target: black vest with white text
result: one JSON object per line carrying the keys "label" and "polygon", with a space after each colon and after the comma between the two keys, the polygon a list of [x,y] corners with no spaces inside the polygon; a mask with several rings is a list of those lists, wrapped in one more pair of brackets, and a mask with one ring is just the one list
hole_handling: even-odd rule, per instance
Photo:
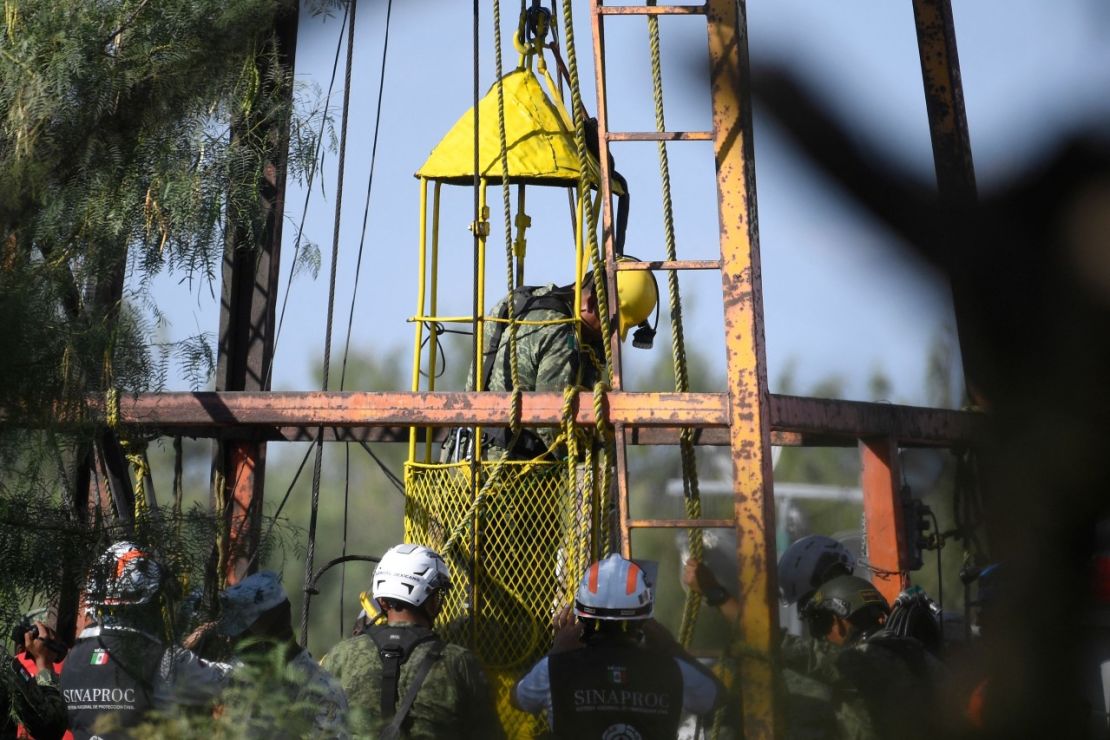
{"label": "black vest with white text", "polygon": [[594,643],[587,647],[550,656],[548,661],[553,713],[553,732],[559,738],[579,740],[672,740],[676,737],[683,701],[683,682],[681,672],[674,658],[625,643],[606,642]]}
{"label": "black vest with white text", "polygon": [[[160,642],[139,633],[103,632],[98,636],[79,639],[70,651],[60,678],[62,694],[67,706],[70,724],[75,740],[87,740],[98,737],[103,739],[129,737],[126,728],[138,725],[153,706],[153,686],[157,676],[164,648]],[[94,730],[97,720],[108,715],[116,731],[98,734]]]}

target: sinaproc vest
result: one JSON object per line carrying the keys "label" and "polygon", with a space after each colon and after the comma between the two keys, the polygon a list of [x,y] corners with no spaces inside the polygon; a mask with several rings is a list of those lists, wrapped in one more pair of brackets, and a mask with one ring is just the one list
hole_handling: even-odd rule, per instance
{"label": "sinaproc vest", "polygon": [[[153,688],[165,647],[160,642],[141,633],[102,631],[100,635],[78,640],[70,652],[60,678],[62,694],[67,706],[71,730],[76,740],[88,740],[95,737],[106,739],[127,737],[126,728],[138,725],[153,706]],[[93,731],[97,720],[110,714],[118,731],[98,735]]]}
{"label": "sinaproc vest", "polygon": [[553,731],[558,738],[579,740],[675,740],[683,702],[683,684],[681,672],[674,658],[629,644],[598,642],[583,648],[550,656],[548,661],[553,713]]}

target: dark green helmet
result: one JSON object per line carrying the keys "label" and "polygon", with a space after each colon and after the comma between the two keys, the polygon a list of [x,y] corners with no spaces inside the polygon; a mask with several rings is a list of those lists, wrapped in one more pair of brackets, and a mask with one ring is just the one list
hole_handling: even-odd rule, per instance
{"label": "dark green helmet", "polygon": [[845,619],[850,619],[865,609],[871,608],[889,614],[889,606],[885,598],[869,581],[856,576],[844,575],[833,579],[819,587],[804,609],[806,615],[815,615],[822,612],[832,613]]}

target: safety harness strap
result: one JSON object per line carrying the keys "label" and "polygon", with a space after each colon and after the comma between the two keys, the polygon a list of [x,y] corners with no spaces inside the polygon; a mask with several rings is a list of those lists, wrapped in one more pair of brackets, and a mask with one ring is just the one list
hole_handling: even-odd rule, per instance
{"label": "safety harness strap", "polygon": [[521,286],[513,291],[511,299],[503,302],[496,318],[500,320],[493,323],[489,336],[488,350],[484,356],[482,369],[483,377],[482,389],[488,391],[500,345],[501,337],[507,324],[505,322],[510,316],[510,310],[512,318],[519,318],[529,311],[536,310],[551,310],[562,314],[569,318],[574,316],[572,289],[560,288],[538,297],[533,293],[539,288],[535,286]]}
{"label": "safety harness strap", "polygon": [[400,669],[417,646],[425,642],[435,641],[429,652],[439,654],[442,649],[442,644],[431,630],[421,627],[404,627],[374,626],[364,632],[377,646],[382,665],[382,677],[380,703],[381,717],[386,718],[393,716],[397,705],[398,684]]}
{"label": "safety harness strap", "polygon": [[[422,685],[435,662],[441,658],[444,644],[437,640],[430,648],[417,668],[404,697],[392,720],[383,730],[380,736],[380,740],[395,740],[400,737],[400,730],[415,701],[417,695]],[[394,691],[396,688],[396,683],[394,683]]]}

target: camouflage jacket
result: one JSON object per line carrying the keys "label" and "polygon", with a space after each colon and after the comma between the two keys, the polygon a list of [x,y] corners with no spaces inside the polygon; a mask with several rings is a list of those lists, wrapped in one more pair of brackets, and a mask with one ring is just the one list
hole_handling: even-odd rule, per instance
{"label": "camouflage jacket", "polygon": [[[880,632],[850,646],[837,646],[822,640],[785,636],[782,648],[784,675],[791,726],[800,731],[790,733],[790,737],[836,736],[846,740],[872,740],[876,738],[923,738],[936,736],[937,715],[934,694],[942,670],[939,663],[917,641]],[[828,726],[835,717],[835,732],[808,731],[815,726]]]}
{"label": "camouflage jacket", "polygon": [[[422,685],[402,729],[402,737],[411,740],[498,740],[504,737],[493,703],[491,691],[484,672],[476,657],[463,647],[449,643],[444,646],[441,658],[435,662]],[[340,642],[323,658],[322,664],[340,683],[347,694],[352,732],[356,737],[377,737],[384,723],[380,713],[382,664],[377,647],[368,635],[360,635]],[[397,696],[404,697],[414,673],[433,644],[427,641],[417,646],[401,667],[398,682]]]}
{"label": "camouflage jacket", "polygon": [[[577,385],[592,388],[601,373],[595,363],[604,363],[604,349],[600,342],[587,342],[588,350],[583,347],[572,322],[542,325],[518,325],[516,339],[519,387],[524,391],[551,391],[562,392],[566,387]],[[503,392],[513,391],[510,358],[510,327],[505,324],[496,347],[491,346],[493,322],[486,324],[483,352],[484,363],[493,360],[492,372],[484,390]],[[526,310],[518,319],[533,321],[566,320],[568,314],[551,308],[535,307]],[[540,428],[535,431],[548,446],[558,436],[558,430],[554,428]],[[551,296],[557,289],[554,284],[534,288],[531,294],[537,298]],[[487,314],[493,317],[499,316],[505,309],[508,295]],[[573,299],[567,308],[572,308]],[[468,391],[472,388],[468,380]]]}
{"label": "camouflage jacket", "polygon": [[67,708],[59,689],[56,677],[48,671],[41,671],[32,679],[24,672],[19,671],[13,658],[3,656],[4,665],[0,671],[0,724],[0,740],[16,738],[16,722],[23,723],[39,740],[55,740],[62,737],[68,726]]}

